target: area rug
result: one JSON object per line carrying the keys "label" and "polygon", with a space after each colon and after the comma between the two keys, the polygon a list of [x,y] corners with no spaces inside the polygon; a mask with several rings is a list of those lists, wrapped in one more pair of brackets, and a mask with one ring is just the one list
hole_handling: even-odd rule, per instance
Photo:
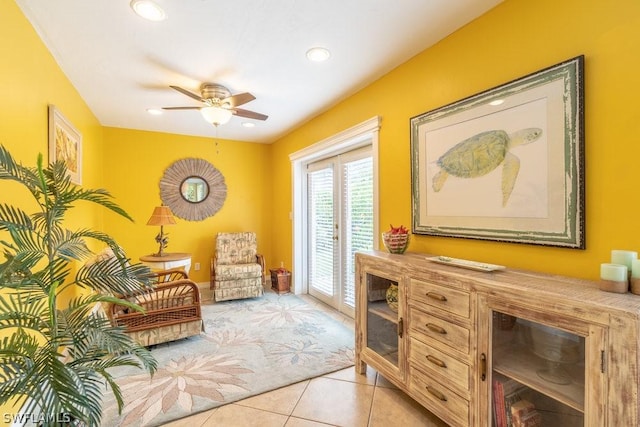
{"label": "area rug", "polygon": [[102,426],[155,426],[310,378],[352,366],[354,357],[354,331],[294,295],[266,293],[262,298],[202,304],[205,331],[202,335],[152,347],[152,351],[158,362],[158,370],[152,378],[136,369],[120,368],[113,372],[124,394],[125,407],[122,414],[118,416],[116,403],[111,394],[105,396]]}

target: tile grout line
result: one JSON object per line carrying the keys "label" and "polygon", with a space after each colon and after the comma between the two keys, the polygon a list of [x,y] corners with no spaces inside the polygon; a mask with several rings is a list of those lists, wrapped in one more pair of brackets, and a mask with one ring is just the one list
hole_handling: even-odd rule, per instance
{"label": "tile grout line", "polygon": [[285,420],[285,425],[288,423],[292,416],[292,415],[300,402],[300,401],[307,390],[310,384],[312,379],[308,379],[307,382],[306,387],[305,385],[304,389],[299,395],[296,402],[287,418],[286,422]]}
{"label": "tile grout line", "polygon": [[378,379],[380,374],[377,371],[374,383],[374,387],[370,404],[368,417],[367,426],[371,426],[373,413],[373,408],[375,400],[375,397],[378,390]]}

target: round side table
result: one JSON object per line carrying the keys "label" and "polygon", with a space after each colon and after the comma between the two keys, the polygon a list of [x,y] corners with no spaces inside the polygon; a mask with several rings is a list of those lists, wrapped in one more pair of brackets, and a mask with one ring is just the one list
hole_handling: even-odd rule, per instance
{"label": "round side table", "polygon": [[153,255],[146,255],[139,258],[142,263],[155,270],[165,270],[182,266],[188,275],[191,264],[191,254],[187,253],[166,253],[161,256]]}

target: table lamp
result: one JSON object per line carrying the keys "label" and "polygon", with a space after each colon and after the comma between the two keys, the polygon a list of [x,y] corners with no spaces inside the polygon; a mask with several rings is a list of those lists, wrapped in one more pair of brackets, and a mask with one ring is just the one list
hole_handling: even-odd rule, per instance
{"label": "table lamp", "polygon": [[163,232],[163,226],[168,225],[175,225],[176,222],[170,209],[168,206],[160,206],[155,208],[150,218],[147,223],[147,225],[160,226],[160,231],[155,239],[159,246],[159,251],[155,256],[163,257],[163,249],[167,247],[168,243],[168,238]]}

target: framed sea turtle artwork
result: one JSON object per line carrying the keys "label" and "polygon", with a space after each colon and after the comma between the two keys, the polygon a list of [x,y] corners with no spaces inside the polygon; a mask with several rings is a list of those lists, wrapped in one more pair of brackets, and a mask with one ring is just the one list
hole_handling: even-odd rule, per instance
{"label": "framed sea turtle artwork", "polygon": [[514,242],[585,249],[584,188],[584,56],[578,56],[505,84],[411,118],[412,232],[418,234]]}

